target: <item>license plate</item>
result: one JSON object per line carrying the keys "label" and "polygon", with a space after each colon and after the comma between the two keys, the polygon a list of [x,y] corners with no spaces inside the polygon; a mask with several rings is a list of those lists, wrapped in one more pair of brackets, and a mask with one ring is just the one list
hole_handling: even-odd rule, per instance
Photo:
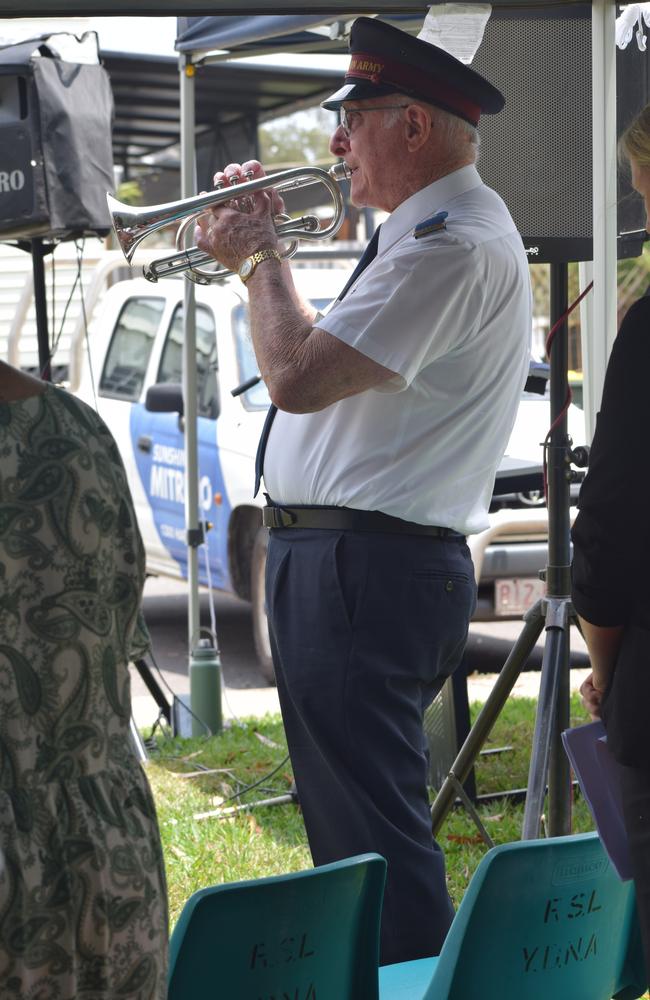
{"label": "license plate", "polygon": [[537,600],[545,595],[545,582],[535,578],[504,578],[495,581],[495,616],[501,617],[521,615],[531,608]]}

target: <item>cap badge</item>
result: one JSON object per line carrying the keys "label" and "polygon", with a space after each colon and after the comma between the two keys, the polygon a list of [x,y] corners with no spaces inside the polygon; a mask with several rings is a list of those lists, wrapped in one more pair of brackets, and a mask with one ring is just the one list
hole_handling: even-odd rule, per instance
{"label": "cap badge", "polygon": [[385,66],[383,62],[369,55],[361,53],[352,55],[347,75],[368,79],[374,82],[379,82]]}

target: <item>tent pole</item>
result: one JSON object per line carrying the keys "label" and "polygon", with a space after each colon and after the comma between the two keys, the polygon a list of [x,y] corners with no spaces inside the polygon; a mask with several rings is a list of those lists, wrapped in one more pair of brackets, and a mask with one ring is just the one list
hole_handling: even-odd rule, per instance
{"label": "tent pole", "polygon": [[616,7],[612,0],[592,0],[592,118],[593,164],[593,287],[591,309],[591,327],[583,336],[584,403],[589,440],[593,435],[596,414],[599,409],[606,365],[617,330],[617,206],[616,131],[616,56],[615,33]]}
{"label": "tent pole", "polygon": [[[183,337],[183,383],[185,451],[185,516],[187,533],[188,587],[188,654],[198,644],[200,621],[198,565],[198,546],[200,542],[200,529],[198,519],[198,466],[197,411],[196,339],[195,320],[195,285],[186,278],[184,282]],[[194,66],[190,55],[183,55],[180,60],[181,178],[181,197],[187,198],[195,194],[196,180],[194,146],[195,122],[195,107]]]}

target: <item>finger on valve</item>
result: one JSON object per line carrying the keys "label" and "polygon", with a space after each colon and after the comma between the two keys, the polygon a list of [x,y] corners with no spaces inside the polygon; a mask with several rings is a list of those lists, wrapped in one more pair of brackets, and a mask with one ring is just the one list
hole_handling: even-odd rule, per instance
{"label": "finger on valve", "polygon": [[[254,172],[248,164],[231,163],[226,166],[223,171],[218,172],[214,178],[215,185],[233,187],[250,180],[254,179]],[[234,198],[226,203],[228,206],[242,213],[249,213],[253,211],[255,206],[255,202],[252,196],[247,195],[239,198]]]}
{"label": "finger on valve", "polygon": [[[241,166],[242,172],[251,179],[258,179],[267,176],[265,169],[258,160],[251,160],[244,162]],[[263,189],[271,200],[271,211],[274,216],[284,214],[285,210],[285,205],[284,201],[278,192],[272,187]]]}

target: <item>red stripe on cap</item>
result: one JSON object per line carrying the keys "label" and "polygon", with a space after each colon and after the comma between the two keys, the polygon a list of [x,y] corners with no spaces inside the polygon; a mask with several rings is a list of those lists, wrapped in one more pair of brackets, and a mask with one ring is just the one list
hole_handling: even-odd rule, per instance
{"label": "red stripe on cap", "polygon": [[480,119],[481,108],[443,80],[435,78],[424,71],[401,63],[393,62],[382,57],[358,52],[352,55],[351,62],[345,77],[346,83],[351,79],[364,79],[376,85],[393,85],[417,92],[424,98],[428,97],[433,103],[441,101],[449,108],[456,111],[476,125]]}

